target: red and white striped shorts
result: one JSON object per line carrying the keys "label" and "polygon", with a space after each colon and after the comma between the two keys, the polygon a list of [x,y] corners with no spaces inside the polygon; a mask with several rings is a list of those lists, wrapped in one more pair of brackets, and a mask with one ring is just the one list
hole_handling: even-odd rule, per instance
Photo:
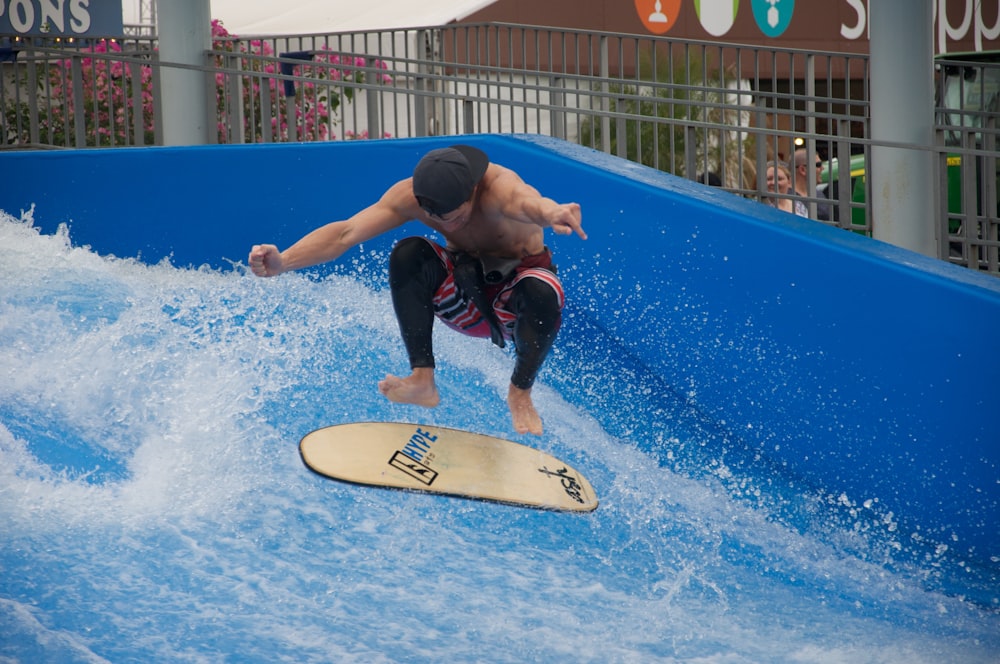
{"label": "red and white striped shorts", "polygon": [[[491,334],[489,324],[472,301],[464,297],[454,282],[453,274],[454,266],[453,253],[429,240],[425,240],[432,246],[449,274],[434,294],[433,303],[435,315],[447,326],[469,336],[489,338]],[[505,339],[509,341],[513,339],[513,331],[516,315],[507,308],[513,287],[524,279],[531,278],[539,279],[550,285],[557,294],[560,310],[564,307],[565,297],[562,285],[555,273],[548,268],[551,264],[551,254],[547,249],[544,254],[528,257],[515,269],[511,278],[498,284],[487,284],[485,291],[493,306],[494,312],[502,328]]]}

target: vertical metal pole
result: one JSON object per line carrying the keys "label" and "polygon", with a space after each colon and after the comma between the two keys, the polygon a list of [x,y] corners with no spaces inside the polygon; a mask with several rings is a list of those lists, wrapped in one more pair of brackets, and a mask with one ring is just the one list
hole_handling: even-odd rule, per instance
{"label": "vertical metal pole", "polygon": [[694,180],[698,177],[697,152],[697,136],[696,129],[689,124],[684,127],[685,138],[684,143],[684,159],[685,169],[684,176],[690,180]]}
{"label": "vertical metal pole", "polygon": [[[806,58],[805,84],[806,100],[806,121],[805,131],[808,137],[805,144],[807,151],[807,186],[806,193],[811,198],[816,198],[816,169],[812,166],[816,160],[816,149],[814,137],[816,130],[815,103],[815,56],[807,53]],[[810,219],[817,219],[817,202],[809,201],[807,206]],[[794,168],[794,156],[789,165]],[[793,186],[794,180],[797,169],[793,173]]]}
{"label": "vertical metal pole", "polygon": [[269,143],[273,142],[273,134],[271,121],[276,116],[274,110],[274,103],[271,96],[271,83],[274,79],[261,76],[260,81],[261,100],[260,105],[262,142]]}
{"label": "vertical metal pole", "polygon": [[71,61],[71,70],[73,97],[75,101],[73,111],[74,135],[74,146],[78,148],[86,147],[86,125],[84,97],[82,64],[79,57],[73,57]]}
{"label": "vertical metal pole", "polygon": [[[366,97],[368,133],[370,138],[380,138],[382,134],[380,108],[380,89],[377,87],[368,87],[366,90]],[[381,79],[379,69],[377,65],[378,59],[373,57],[367,57],[366,62],[367,66],[365,75],[366,83],[373,86],[379,86]]]}
{"label": "vertical metal pole", "polygon": [[286,124],[289,142],[294,142],[298,141],[298,121],[296,111],[295,96],[286,98],[285,104],[286,110]]}
{"label": "vertical metal pole", "polygon": [[[982,201],[984,220],[984,240],[994,243],[1000,240],[1000,233],[998,227],[998,219],[994,216],[998,210],[997,173],[997,125],[996,115],[992,115],[984,122],[983,147],[987,155],[983,157],[982,170]],[[992,244],[986,247],[987,255],[986,259],[988,271],[996,275],[1000,266],[1000,247]]]}
{"label": "vertical metal pole", "polygon": [[418,137],[428,136],[429,124],[429,115],[427,111],[430,101],[429,97],[424,94],[430,87],[427,76],[429,72],[429,54],[424,46],[429,39],[429,34],[423,30],[419,30],[414,33],[412,50],[417,61],[413,85],[413,120],[412,135]]}
{"label": "vertical metal pole", "polygon": [[602,141],[601,150],[606,153],[610,154],[611,148],[611,143],[610,136],[611,128],[609,111],[610,102],[609,97],[610,87],[608,82],[609,72],[609,56],[608,51],[609,45],[607,36],[601,36],[599,41],[600,47],[599,55],[600,59],[600,74],[602,82],[601,87],[600,109],[601,111],[601,134]]}
{"label": "vertical metal pole", "polygon": [[549,80],[549,84],[552,91],[550,94],[550,115],[551,135],[556,138],[566,140],[565,95],[562,91],[562,78],[559,76],[551,76]]}
{"label": "vertical metal pole", "polygon": [[246,142],[244,115],[244,106],[243,102],[244,92],[242,70],[242,57],[239,55],[229,56],[230,69],[234,71],[225,75],[229,80],[230,84],[226,86],[229,94],[227,119],[229,126],[226,132],[228,142],[234,144],[242,144]]}
{"label": "vertical metal pole", "polygon": [[158,92],[163,89],[159,56],[159,52],[153,52],[151,59],[151,82],[153,109],[154,145],[164,145],[164,132],[163,125],[164,109],[162,101],[162,95]]}
{"label": "vertical metal pole", "polygon": [[142,89],[143,71],[142,65],[136,62],[127,65],[130,69],[131,74],[130,78],[131,84],[132,127],[133,135],[132,145],[140,146],[145,144],[145,122]]}
{"label": "vertical metal pole", "polygon": [[473,100],[467,98],[460,101],[463,113],[463,126],[460,131],[465,134],[472,134],[476,133],[475,128],[475,104]]}
{"label": "vertical metal pole", "polygon": [[976,168],[976,157],[969,155],[971,151],[975,150],[977,143],[976,131],[969,128],[963,128],[961,135],[961,146],[963,153],[963,166],[961,170],[963,251],[966,261],[966,266],[975,269],[979,269],[980,245],[979,240],[981,236],[978,209],[978,186]]}
{"label": "vertical metal pole", "polygon": [[[755,172],[756,176],[755,188],[759,198],[766,194],[766,178],[767,146],[766,135],[758,134],[758,138],[755,142],[756,146]],[[767,116],[768,100],[764,97],[757,99],[757,111],[756,126],[762,128],[767,126]]]}
{"label": "vertical metal pole", "polygon": [[[939,219],[944,220],[945,227],[938,236],[938,256],[946,260],[951,260],[951,245],[950,230],[951,216],[948,209],[949,204],[948,197],[948,153],[944,150],[940,150],[937,155],[937,174],[935,192],[935,208]],[[936,145],[940,148],[946,144],[943,131],[936,130]]]}
{"label": "vertical metal pole", "polygon": [[[29,109],[28,122],[29,120],[29,141],[34,145],[40,144],[40,134],[38,106],[38,95],[37,91],[38,85],[38,69],[35,63],[35,52],[29,49],[25,54],[27,58],[27,71],[28,81],[26,86],[28,99]],[[15,75],[15,90],[19,89],[16,83],[16,73]],[[13,70],[16,72],[16,64]],[[47,66],[43,71],[48,70]]]}
{"label": "vertical metal pole", "polygon": [[843,119],[838,121],[837,140],[838,176],[837,175],[838,191],[837,201],[833,201],[832,190],[833,185],[832,170],[829,179],[828,190],[831,200],[831,206],[838,205],[839,227],[851,230],[853,222],[853,211],[852,207],[853,197],[851,170],[851,160],[850,143],[851,131],[850,120]]}
{"label": "vertical metal pole", "polygon": [[628,139],[627,138],[627,127],[624,114],[626,107],[624,98],[620,96],[616,98],[616,117],[615,121],[616,133],[616,155],[624,159],[627,158]]}
{"label": "vertical metal pole", "polygon": [[[931,256],[937,256],[933,187],[934,100],[933,85],[933,0],[879,0],[870,3],[871,121],[873,143],[871,181],[874,237],[881,240]],[[884,146],[888,142],[915,145],[913,149]]]}

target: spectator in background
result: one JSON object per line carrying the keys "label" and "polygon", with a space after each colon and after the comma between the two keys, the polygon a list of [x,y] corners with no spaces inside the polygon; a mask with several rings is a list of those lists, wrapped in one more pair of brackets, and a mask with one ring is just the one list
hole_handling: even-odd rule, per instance
{"label": "spectator in background", "polygon": [[808,211],[804,203],[800,200],[794,200],[787,196],[792,190],[792,184],[791,175],[787,165],[783,162],[777,161],[768,162],[766,173],[767,190],[783,196],[765,198],[763,202],[784,211],[808,218]]}
{"label": "spectator in background", "polygon": [[[797,148],[794,153],[794,164],[795,168],[794,179],[794,186],[796,194],[809,199],[809,179],[813,178],[817,185],[821,184],[820,179],[822,168],[822,163],[818,155],[814,155],[812,163],[808,159],[808,150],[804,148]],[[831,220],[831,206],[829,202],[816,202],[816,220],[827,221]],[[828,198],[825,189],[816,188],[816,198]]]}

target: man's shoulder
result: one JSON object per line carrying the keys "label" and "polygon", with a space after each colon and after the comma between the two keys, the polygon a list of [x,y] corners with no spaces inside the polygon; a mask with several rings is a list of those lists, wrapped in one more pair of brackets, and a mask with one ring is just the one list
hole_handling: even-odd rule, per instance
{"label": "man's shoulder", "polygon": [[499,164],[491,163],[481,181],[484,185],[493,186],[498,184],[502,186],[511,183],[519,182],[521,178],[515,171]]}
{"label": "man's shoulder", "polygon": [[491,169],[486,173],[481,181],[481,199],[486,207],[502,207],[506,201],[520,192],[525,183],[515,171],[505,167],[491,164]]}
{"label": "man's shoulder", "polygon": [[380,199],[378,203],[387,204],[397,209],[418,209],[416,198],[413,191],[413,185],[412,176],[396,182],[387,189]]}

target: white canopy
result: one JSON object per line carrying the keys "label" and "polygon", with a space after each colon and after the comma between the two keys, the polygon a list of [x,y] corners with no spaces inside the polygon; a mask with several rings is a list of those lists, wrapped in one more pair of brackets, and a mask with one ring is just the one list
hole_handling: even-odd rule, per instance
{"label": "white canopy", "polygon": [[221,21],[228,32],[239,36],[309,34],[357,31],[443,25],[449,22],[462,19],[483,8],[493,4],[496,0],[217,0],[211,0],[211,17]]}

